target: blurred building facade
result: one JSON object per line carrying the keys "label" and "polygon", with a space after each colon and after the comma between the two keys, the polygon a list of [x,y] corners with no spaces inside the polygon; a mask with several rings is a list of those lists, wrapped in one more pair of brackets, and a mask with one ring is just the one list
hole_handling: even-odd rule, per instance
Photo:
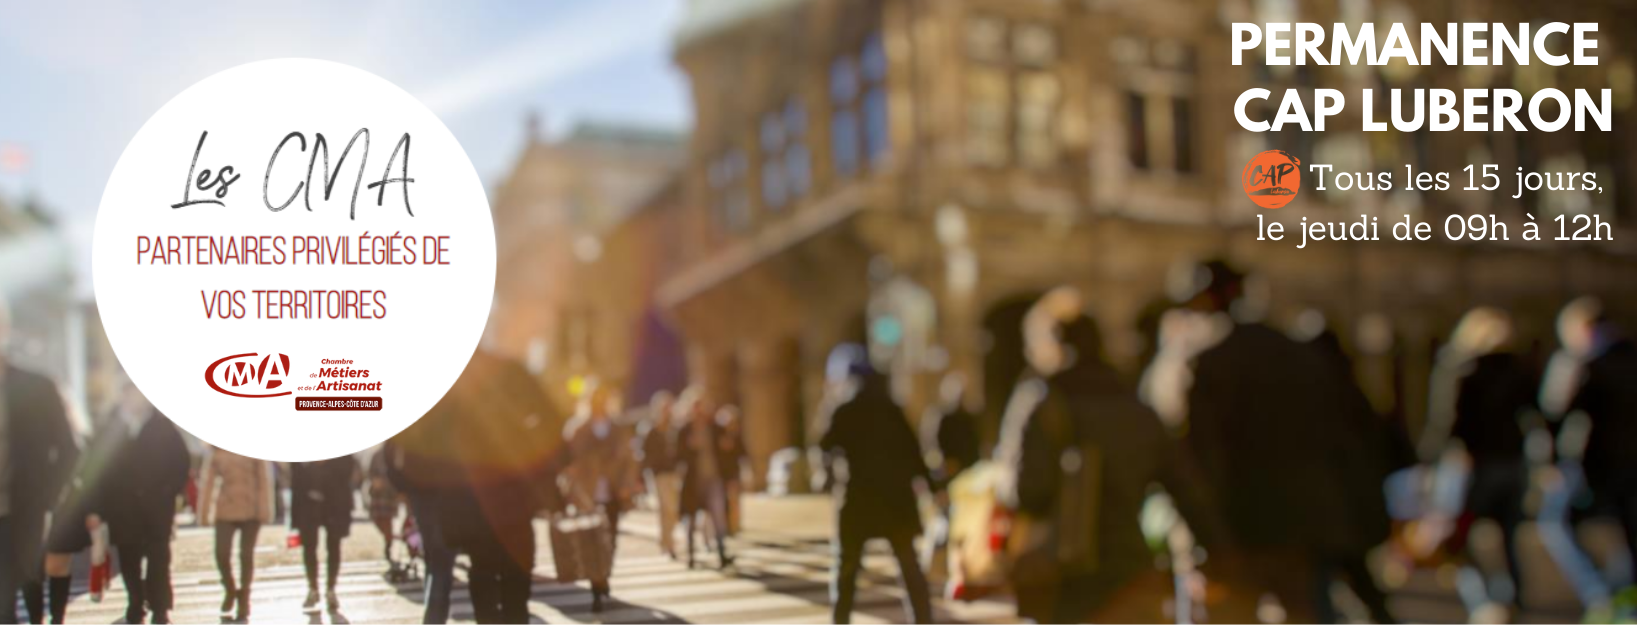
{"label": "blurred building facade", "polygon": [[[1622,316],[1637,311],[1637,293],[1630,286],[1637,221],[1637,79],[1633,75],[1634,8],[1618,1],[1554,4],[1551,20],[1599,22],[1596,67],[1273,67],[1231,64],[1228,26],[1234,22],[1528,22],[1544,17],[1535,2],[1293,0],[692,0],[675,42],[675,59],[690,81],[696,120],[689,139],[662,158],[673,182],[651,169],[653,185],[591,244],[573,245],[580,228],[553,229],[578,196],[565,185],[593,180],[590,163],[567,145],[532,145],[496,202],[502,276],[496,303],[565,301],[557,290],[583,290],[611,326],[581,333],[564,305],[505,317],[501,344],[527,358],[530,341],[545,336],[553,359],[600,351],[570,347],[576,341],[606,341],[605,372],[629,385],[641,355],[617,330],[650,323],[681,336],[688,379],[744,409],[749,446],[760,476],[774,450],[810,441],[811,414],[823,391],[823,359],[838,341],[867,341],[893,374],[913,419],[945,371],[959,370],[973,381],[966,400],[985,415],[992,435],[1006,396],[1022,370],[1020,318],[1039,293],[1063,283],[1079,286],[1104,332],[1109,358],[1133,376],[1146,364],[1170,269],[1185,260],[1224,256],[1257,272],[1276,326],[1319,311],[1353,354],[1361,380],[1378,406],[1418,424],[1433,354],[1458,317],[1474,304],[1500,305],[1517,315],[1524,349],[1549,350],[1555,310],[1574,295],[1599,294]],[[1360,89],[1513,87],[1527,94],[1547,86],[1615,89],[1613,132],[1360,133],[1357,105],[1331,120],[1328,133],[1249,133],[1232,119],[1234,98],[1251,86],[1304,91],[1331,86],[1357,99]],[[1451,191],[1318,192],[1309,185],[1296,205],[1276,212],[1258,209],[1242,195],[1239,170],[1252,155],[1274,147],[1346,171],[1391,171],[1402,188],[1404,167],[1451,174]],[[1461,193],[1466,164],[1497,163],[1502,171],[1597,171],[1605,193]],[[1394,242],[1388,229],[1407,214],[1439,227],[1450,214],[1495,214],[1508,223],[1511,242]],[[1336,221],[1378,216],[1383,242],[1255,242],[1258,212],[1295,232],[1300,219]],[[1520,242],[1527,214],[1551,237],[1553,215],[1591,212],[1615,224],[1614,242]],[[567,268],[597,252],[587,271],[534,273],[536,267]],[[597,169],[626,172],[626,165],[603,163]]]}
{"label": "blurred building facade", "polygon": [[[696,122],[684,174],[681,269],[659,292],[690,345],[691,372],[721,397],[743,403],[756,458],[800,440],[820,391],[823,357],[836,341],[869,339],[888,354],[912,408],[926,403],[936,375],[951,367],[978,381],[968,398],[993,419],[1022,366],[1018,320],[1035,295],[1057,284],[1075,284],[1086,293],[1115,363],[1135,374],[1153,337],[1143,333],[1163,299],[1166,274],[1178,260],[1224,255],[1260,272],[1268,288],[1270,321],[1281,324],[1307,309],[1321,310],[1359,358],[1361,374],[1380,403],[1417,416],[1428,365],[1440,338],[1469,305],[1500,304],[1518,315],[1528,341],[1548,341],[1555,308],[1573,294],[1600,293],[1625,312],[1633,308],[1631,234],[1637,211],[1637,159],[1633,159],[1632,8],[1617,2],[1553,4],[1551,20],[1600,22],[1598,67],[1380,68],[1232,66],[1228,27],[1234,21],[1391,22],[1531,21],[1544,17],[1533,2],[1307,0],[696,0],[678,36],[675,58],[691,80]],[[1614,131],[1607,133],[1365,133],[1333,130],[1360,127],[1356,105],[1325,134],[1245,132],[1232,119],[1234,98],[1257,84],[1274,90],[1334,87],[1355,95],[1361,88],[1514,86],[1527,94],[1545,86],[1617,89]],[[1468,162],[1550,171],[1597,170],[1606,192],[1596,197],[1459,193],[1305,193],[1297,210],[1261,211],[1243,197],[1238,173],[1249,156],[1275,146],[1346,171],[1446,171],[1457,181]],[[1407,213],[1440,225],[1446,213],[1498,214],[1511,223],[1512,244],[1324,243],[1308,246],[1254,241],[1257,212],[1285,221],[1377,216],[1388,225]],[[1556,212],[1595,212],[1617,223],[1616,243],[1518,243],[1526,211],[1549,230]]]}
{"label": "blurred building facade", "polygon": [[[537,117],[529,119],[526,144],[513,170],[497,189],[493,203],[498,267],[495,299],[485,344],[528,365],[564,410],[568,410],[580,385],[593,376],[624,389],[636,380],[636,329],[646,307],[643,294],[656,290],[641,270],[653,265],[643,257],[645,245],[635,242],[659,214],[668,217],[679,212],[652,210],[674,185],[683,160],[684,136],[660,130],[599,123],[577,125],[557,140],[545,139]],[[682,359],[679,347],[667,358]]]}
{"label": "blurred building facade", "polygon": [[0,275],[0,297],[12,316],[9,343],[0,346],[9,361],[53,378],[76,409],[86,410],[106,383],[106,365],[114,364],[111,358],[103,358],[106,342],[95,340],[101,336],[101,326],[94,316],[86,316],[86,307],[79,302],[69,246],[51,215],[41,206],[29,200],[15,205],[0,199],[0,267],[9,268]]}

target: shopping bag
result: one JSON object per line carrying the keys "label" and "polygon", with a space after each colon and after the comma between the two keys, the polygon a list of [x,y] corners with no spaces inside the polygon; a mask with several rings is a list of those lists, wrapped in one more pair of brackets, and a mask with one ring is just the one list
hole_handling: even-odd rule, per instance
{"label": "shopping bag", "polygon": [[586,513],[566,513],[554,516],[550,524],[550,538],[558,581],[567,583],[582,580],[606,580],[611,574],[614,547],[613,535],[605,515],[600,512]]}
{"label": "shopping bag", "polygon": [[977,599],[997,591],[1005,586],[1008,564],[1005,551],[1011,518],[1010,512],[996,502],[995,485],[998,468],[990,461],[982,461],[958,475],[949,485],[950,508],[948,569],[949,579],[946,596],[959,600]]}
{"label": "shopping bag", "polygon": [[92,603],[100,603],[108,587],[111,577],[111,558],[109,558],[109,531],[107,525],[100,525],[91,532],[92,543],[91,547],[90,590]]}

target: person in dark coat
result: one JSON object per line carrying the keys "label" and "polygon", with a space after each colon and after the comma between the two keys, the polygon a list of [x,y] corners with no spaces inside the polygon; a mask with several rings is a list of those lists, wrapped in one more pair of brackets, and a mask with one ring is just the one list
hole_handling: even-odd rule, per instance
{"label": "person in dark coat", "polygon": [[919,426],[920,442],[923,456],[933,480],[931,485],[939,513],[929,530],[922,557],[923,564],[928,571],[937,571],[945,567],[950,536],[951,512],[948,490],[951,483],[963,472],[981,460],[980,442],[977,417],[964,407],[965,376],[957,371],[951,371],[941,380],[939,401],[924,411]]}
{"label": "person in dark coat", "polygon": [[107,522],[111,541],[115,547],[128,598],[126,623],[141,623],[149,611],[155,624],[168,622],[173,600],[171,581],[171,545],[178,502],[188,482],[191,457],[179,431],[171,421],[155,409],[132,387],[127,390],[120,409],[120,418],[108,426],[116,429],[112,436],[124,436],[99,484],[92,487],[87,528],[92,530]]}
{"label": "person in dark coat", "polygon": [[672,419],[676,404],[675,397],[667,391],[655,392],[650,402],[649,409],[641,428],[641,464],[647,483],[647,487],[657,503],[659,522],[659,546],[673,560],[677,558],[674,535],[679,516],[680,481],[677,472],[677,451],[676,428],[672,427]]}
{"label": "person in dark coat", "polygon": [[[475,620],[480,623],[528,623],[528,606],[536,557],[533,520],[539,511],[563,509],[562,495],[557,489],[557,476],[571,460],[562,439],[564,420],[551,404],[532,375],[519,364],[479,348],[451,390],[423,418],[390,441],[386,449],[394,458],[388,469],[395,486],[407,496],[428,549],[426,623],[443,622],[448,618],[450,583],[455,553],[465,552],[471,560],[468,581]],[[438,562],[433,562],[433,544],[441,545]]]}
{"label": "person in dark coat", "polygon": [[677,410],[688,420],[677,433],[677,465],[682,484],[679,502],[679,515],[685,524],[688,568],[695,567],[695,542],[700,530],[701,516],[708,517],[719,559],[718,568],[726,568],[734,562],[727,549],[727,471],[737,470],[740,458],[725,442],[726,434],[714,417],[714,408],[701,389],[691,387],[679,401]]}
{"label": "person in dark coat", "polygon": [[292,527],[300,534],[306,578],[309,589],[303,608],[310,610],[316,608],[319,602],[318,569],[319,547],[322,543],[326,551],[325,607],[334,614],[340,607],[336,590],[342,558],[341,543],[350,533],[354,503],[354,493],[362,482],[362,471],[359,463],[351,454],[325,460],[291,464],[291,509]]}
{"label": "person in dark coat", "polygon": [[379,453],[384,457],[386,474],[394,489],[403,494],[420,535],[424,562],[423,581],[423,623],[432,624],[448,623],[453,585],[454,555],[443,536],[440,519],[444,496],[452,488],[439,475],[450,475],[454,468],[448,459],[431,456],[422,452],[421,440],[437,440],[439,436],[426,434],[433,428],[428,422],[436,411],[436,409],[385,443]]}
{"label": "person in dark coat", "polygon": [[[5,394],[0,400],[0,437],[5,439],[0,460],[0,623],[18,623],[15,606],[18,592],[24,585],[38,586],[41,571],[42,547],[47,512],[55,505],[75,466],[79,451],[66,406],[58,387],[50,379],[12,364],[0,352],[0,389]],[[9,334],[9,312],[0,301],[0,346],[5,344]],[[37,597],[38,591],[25,594]]]}
{"label": "person in dark coat", "polygon": [[[1559,424],[1559,450],[1568,462],[1577,461],[1597,505],[1613,512],[1621,523],[1631,561],[1637,562],[1637,455],[1630,453],[1630,442],[1637,439],[1637,345],[1605,316],[1600,303],[1587,297],[1565,306],[1559,328],[1564,350],[1581,364],[1570,379],[1566,405],[1553,407],[1557,417],[1568,417],[1568,422]],[[1575,421],[1583,432],[1571,433]],[[1575,438],[1581,441],[1576,449]]]}
{"label": "person in dark coat", "polygon": [[929,486],[932,479],[922,459],[916,435],[903,412],[892,398],[887,378],[873,371],[863,346],[845,343],[832,351],[828,369],[834,388],[823,413],[824,432],[819,443],[838,503],[837,562],[832,586],[833,620],[837,623],[850,623],[858,575],[866,542],[873,538],[886,538],[899,565],[906,593],[906,610],[917,624],[932,621],[928,583],[916,557],[913,542],[922,530],[914,482],[918,480]]}
{"label": "person in dark coat", "polygon": [[1139,521],[1153,484],[1163,486],[1201,544],[1216,548],[1221,530],[1202,493],[1201,482],[1156,414],[1139,401],[1136,393],[1103,358],[1101,337],[1094,322],[1084,315],[1078,292],[1064,287],[1050,292],[1026,315],[1024,333],[1029,370],[1008,403],[995,456],[1004,473],[997,488],[997,497],[1018,515],[1014,528],[1027,524],[1042,528],[1016,545],[1013,583],[1016,589],[1019,615],[1041,622],[1170,622],[1164,608],[1175,583],[1158,568]]}
{"label": "person in dark coat", "polygon": [[1570,408],[1585,411],[1591,426],[1583,459],[1589,485],[1595,496],[1611,505],[1620,518],[1633,562],[1637,562],[1637,456],[1630,452],[1630,443],[1637,439],[1637,344],[1621,337],[1587,363],[1585,381]]}
{"label": "person in dark coat", "polygon": [[[1291,622],[1313,622],[1319,617],[1314,590],[1330,556],[1355,552],[1386,540],[1389,530],[1382,486],[1386,473],[1385,459],[1373,457],[1370,447],[1359,442],[1372,416],[1358,413],[1357,403],[1346,399],[1358,391],[1323,354],[1254,319],[1258,302],[1245,296],[1245,276],[1220,260],[1192,266],[1174,275],[1173,296],[1182,305],[1162,319],[1162,348],[1146,376],[1146,381],[1169,380],[1171,388],[1147,388],[1150,404],[1186,429],[1183,446],[1198,465],[1240,562],[1214,562],[1237,573],[1236,582],[1250,585],[1248,596],[1276,596]],[[1254,606],[1244,604],[1245,613],[1226,617],[1230,621],[1255,619]],[[1187,366],[1187,375],[1167,375],[1159,367]],[[1173,358],[1172,350],[1186,351],[1189,357]]]}
{"label": "person in dark coat", "polygon": [[964,375],[959,372],[951,372],[943,378],[940,388],[940,401],[925,411],[920,424],[920,438],[923,451],[937,489],[942,490],[962,472],[982,459],[981,446],[977,417],[965,407],[963,399],[966,383]]}
{"label": "person in dark coat", "polygon": [[1427,426],[1420,443],[1422,460],[1432,464],[1452,451],[1469,459],[1472,473],[1464,509],[1476,518],[1494,520],[1501,527],[1510,584],[1492,584],[1489,597],[1521,608],[1522,575],[1517,542],[1518,530],[1525,517],[1523,501],[1529,487],[1529,466],[1525,456],[1525,439],[1530,420],[1539,417],[1536,400],[1537,377],[1519,355],[1506,350],[1512,335],[1510,316],[1496,308],[1480,307],[1466,313],[1449,342],[1440,352],[1430,381]]}
{"label": "person in dark coat", "polygon": [[39,595],[25,598],[32,621],[39,622],[38,614],[47,610],[52,623],[66,623],[66,609],[71,596],[73,558],[76,554],[89,548],[93,542],[86,520],[92,513],[94,487],[100,484],[112,467],[112,462],[129,439],[129,430],[116,409],[107,413],[93,424],[90,439],[80,455],[73,476],[53,514],[46,542],[45,572],[47,584],[28,591]]}
{"label": "person in dark coat", "polygon": [[724,404],[716,413],[716,419],[721,435],[718,441],[719,455],[725,462],[723,476],[727,536],[736,536],[741,529],[744,485],[744,472],[750,459],[744,435],[743,417],[738,407]]}
{"label": "person in dark coat", "polygon": [[[641,483],[630,433],[615,423],[610,389],[598,383],[591,383],[580,399],[576,415],[565,426],[563,438],[573,462],[563,471],[566,498],[578,511],[599,511],[604,515],[610,535],[606,554],[598,554],[611,562],[618,546],[619,522],[624,512],[632,508]],[[592,593],[592,613],[601,613],[611,592],[609,571],[596,571],[589,579]]]}
{"label": "person in dark coat", "polygon": [[[1394,459],[1383,463],[1374,462],[1358,467],[1371,473],[1357,477],[1362,481],[1376,476],[1384,479],[1385,474],[1403,468],[1407,465],[1396,460],[1406,456],[1402,451],[1410,446],[1404,431],[1395,423],[1379,415],[1355,380],[1352,360],[1343,348],[1339,336],[1326,326],[1322,314],[1309,310],[1304,316],[1317,327],[1305,328],[1310,334],[1304,342],[1329,360],[1338,376],[1347,382],[1353,391],[1336,399],[1342,404],[1351,403],[1350,411],[1360,415],[1359,443],[1366,457]],[[1367,564],[1368,553],[1375,545],[1367,540],[1358,542],[1354,551],[1329,554],[1322,563],[1315,596],[1319,622],[1338,622],[1339,617],[1330,592],[1330,579],[1344,582],[1364,605],[1374,623],[1384,624],[1397,622],[1388,605],[1387,596],[1375,579]],[[1384,508],[1369,513],[1386,515]]]}

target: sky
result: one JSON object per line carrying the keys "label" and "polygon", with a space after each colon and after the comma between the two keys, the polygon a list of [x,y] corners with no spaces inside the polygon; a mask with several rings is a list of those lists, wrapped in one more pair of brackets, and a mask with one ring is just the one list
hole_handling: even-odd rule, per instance
{"label": "sky", "polygon": [[182,90],[213,74],[251,61],[288,57],[318,58],[349,64],[398,84],[432,109],[454,133],[490,189],[509,169],[525,139],[525,121],[531,111],[541,115],[549,134],[561,133],[578,121],[612,122],[685,130],[692,120],[685,78],[671,62],[671,45],[685,0],[551,0],[499,2],[297,0],[265,3],[133,2],[117,0],[67,3],[0,0],[0,146],[29,155],[22,173],[0,173],[0,198],[13,201],[31,196],[59,217],[73,250],[82,293],[89,293],[89,241],[103,187],[125,146],[151,114]]}

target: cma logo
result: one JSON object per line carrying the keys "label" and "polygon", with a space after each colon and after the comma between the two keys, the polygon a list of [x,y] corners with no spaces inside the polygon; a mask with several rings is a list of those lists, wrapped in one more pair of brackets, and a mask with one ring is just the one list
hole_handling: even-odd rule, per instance
{"label": "cma logo", "polygon": [[245,398],[263,398],[290,395],[292,391],[269,392],[284,386],[289,372],[289,357],[284,354],[268,354],[257,359],[257,353],[246,353],[224,357],[210,364],[205,371],[206,383],[215,391],[231,396]]}

